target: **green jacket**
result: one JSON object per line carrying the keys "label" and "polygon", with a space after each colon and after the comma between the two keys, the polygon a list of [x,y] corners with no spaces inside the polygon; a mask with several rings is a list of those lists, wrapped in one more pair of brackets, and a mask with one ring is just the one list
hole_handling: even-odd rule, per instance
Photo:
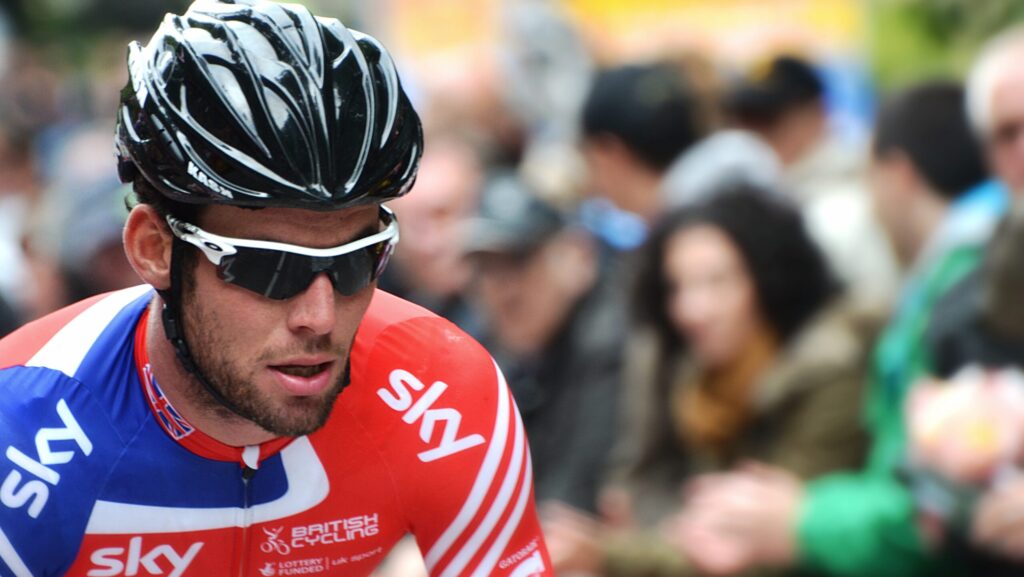
{"label": "green jacket", "polygon": [[866,424],[872,435],[872,445],[867,466],[860,472],[827,475],[810,483],[799,529],[799,541],[804,564],[809,569],[839,576],[902,577],[939,574],[949,569],[927,551],[915,524],[915,507],[909,491],[896,475],[904,457],[905,434],[902,410],[907,391],[918,378],[930,372],[933,363],[925,344],[925,334],[936,302],[980,263],[984,245],[998,214],[998,203],[989,214],[988,229],[979,222],[969,222],[970,233],[934,246],[931,255],[909,283],[900,306],[878,343],[873,356],[865,415]]}

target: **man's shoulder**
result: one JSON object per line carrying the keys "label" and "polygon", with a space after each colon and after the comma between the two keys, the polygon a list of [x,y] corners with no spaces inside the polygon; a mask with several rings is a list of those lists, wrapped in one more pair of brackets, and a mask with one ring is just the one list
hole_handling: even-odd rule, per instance
{"label": "man's shoulder", "polygon": [[345,431],[350,453],[359,445],[374,453],[375,470],[386,470],[388,486],[419,543],[432,574],[466,574],[479,564],[479,574],[508,575],[527,557],[541,569],[548,563],[532,502],[532,474],[525,433],[504,378],[488,352],[451,322],[403,300],[378,290],[361,325],[351,355],[351,385],[340,398],[338,409],[346,416],[331,421],[319,437],[331,439]]}
{"label": "man's shoulder", "polygon": [[0,340],[0,369],[21,365],[49,367],[73,376],[81,366],[90,351],[107,343],[100,342],[109,329],[122,328],[122,332],[134,330],[134,322],[147,302],[151,289],[144,285],[94,296],[68,306],[27,324]]}
{"label": "man's shoulder", "polygon": [[368,356],[385,357],[406,363],[430,362],[437,355],[462,357],[466,360],[472,358],[484,363],[486,370],[491,370],[490,357],[476,341],[453,323],[420,306],[378,289],[358,329],[353,349],[353,365],[357,364]]}
{"label": "man's shoulder", "polygon": [[[148,301],[149,287],[134,288],[95,296],[71,305],[23,326],[0,341],[0,410],[9,414],[15,413],[28,424],[41,422],[43,414],[64,416],[66,406],[73,414],[77,407],[89,406],[89,410],[108,411],[111,406],[124,404],[125,385],[134,375],[134,363],[130,362],[134,332],[140,312]],[[118,416],[126,416],[123,410]]]}
{"label": "man's shoulder", "polygon": [[14,331],[0,341],[0,368],[26,364],[65,326],[84,311],[88,309],[101,299],[101,294],[73,304],[27,324]]}
{"label": "man's shoulder", "polygon": [[125,400],[135,381],[135,364],[130,362],[134,329],[139,311],[145,306],[147,289],[137,288],[92,297],[34,321],[0,340],[0,416],[0,439],[14,439],[27,434],[26,442],[31,442],[39,423],[57,418],[59,422],[67,418],[81,422],[87,431],[99,429],[118,435],[138,424],[142,411],[129,409],[135,405]]}
{"label": "man's shoulder", "polygon": [[28,567],[46,574],[63,574],[74,558],[95,500],[125,445],[122,431],[126,425],[113,419],[107,402],[71,376],[48,367],[17,365],[0,370],[0,484],[0,534],[7,542],[6,555],[0,555],[0,575],[6,565],[16,574]]}
{"label": "man's shoulder", "polygon": [[421,394],[442,395],[446,403],[462,407],[472,403],[476,414],[478,405],[495,403],[504,384],[497,367],[488,352],[471,337],[452,323],[419,306],[382,291],[377,291],[357,334],[351,355],[352,391],[345,394],[358,398],[365,410],[365,404],[396,410],[401,403],[386,403],[387,399],[407,389],[413,397]]}

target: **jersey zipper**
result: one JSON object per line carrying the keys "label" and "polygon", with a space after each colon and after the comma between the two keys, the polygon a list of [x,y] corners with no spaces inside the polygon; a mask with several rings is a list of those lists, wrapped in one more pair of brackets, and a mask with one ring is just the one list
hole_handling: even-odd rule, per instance
{"label": "jersey zipper", "polygon": [[258,461],[259,447],[246,447],[243,452],[243,466],[241,475],[243,496],[242,501],[242,517],[240,525],[241,535],[241,557],[239,565],[239,577],[249,577],[249,570],[251,554],[250,542],[251,538],[252,513],[251,480],[255,475],[258,467]]}
{"label": "jersey zipper", "polygon": [[251,495],[250,481],[257,471],[246,466],[242,471],[243,497],[243,505],[241,529],[241,549],[242,553],[239,568],[239,577],[248,577],[249,573],[250,551],[250,529],[252,522]]}

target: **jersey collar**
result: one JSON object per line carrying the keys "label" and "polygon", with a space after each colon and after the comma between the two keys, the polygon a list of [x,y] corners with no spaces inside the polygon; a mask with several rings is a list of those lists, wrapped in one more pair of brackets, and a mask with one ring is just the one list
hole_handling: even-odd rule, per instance
{"label": "jersey collar", "polygon": [[220,442],[196,428],[175,409],[158,384],[152,372],[148,356],[146,327],[150,310],[146,307],[136,326],[134,340],[134,360],[145,398],[157,422],[168,436],[190,451],[202,457],[220,461],[238,462],[242,466],[256,470],[264,459],[277,453],[292,441],[293,437],[280,437],[258,445],[243,447],[231,446]]}

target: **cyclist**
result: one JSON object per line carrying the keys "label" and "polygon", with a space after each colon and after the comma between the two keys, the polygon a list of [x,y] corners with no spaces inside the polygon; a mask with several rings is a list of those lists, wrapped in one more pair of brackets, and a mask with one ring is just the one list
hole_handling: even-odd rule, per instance
{"label": "cyclist", "polygon": [[184,15],[168,15],[148,44],[129,47],[129,83],[122,92],[115,140],[120,172],[138,196],[124,230],[125,253],[146,285],[88,299],[24,327],[0,342],[0,552],[0,576],[13,576],[368,575],[401,536],[413,533],[432,576],[552,575],[532,500],[531,465],[522,426],[501,374],[485,351],[450,323],[374,288],[398,239],[398,223],[382,202],[406,193],[413,184],[422,147],[421,125],[399,82],[392,60],[378,41],[296,6],[256,0],[197,0]]}

